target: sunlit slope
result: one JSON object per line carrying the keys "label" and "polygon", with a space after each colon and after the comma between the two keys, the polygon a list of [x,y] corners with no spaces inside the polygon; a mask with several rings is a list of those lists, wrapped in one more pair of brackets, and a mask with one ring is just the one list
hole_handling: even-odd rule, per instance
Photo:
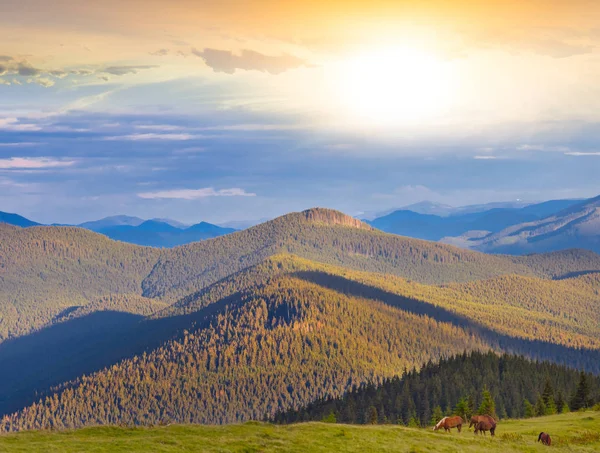
{"label": "sunlit slope", "polygon": [[[140,322],[141,330],[126,328],[150,343],[162,337],[164,344],[117,363],[104,370],[77,379],[41,405],[34,405],[13,416],[9,426],[14,429],[50,426],[65,427],[112,423],[158,423],[168,421],[204,423],[224,423],[262,417],[275,411],[302,405],[321,397],[339,395],[354,385],[400,374],[405,367],[420,367],[425,361],[468,350],[496,349],[598,371],[598,326],[577,324],[571,318],[590,316],[596,287],[593,275],[578,278],[586,281],[564,309],[558,295],[569,295],[572,282],[535,279],[528,277],[500,277],[482,282],[435,287],[381,274],[361,272],[315,262],[289,255],[277,255],[186,297]],[[514,308],[530,300],[531,287],[542,289],[539,304],[533,303],[530,312]],[[551,327],[554,333],[545,342],[537,339],[536,332],[543,333]],[[513,317],[505,324],[497,321],[505,315]],[[574,348],[573,344],[587,344],[591,349]],[[548,319],[557,318],[556,325],[549,326]],[[510,294],[504,297],[503,283]],[[542,299],[547,293],[554,298]]]}
{"label": "sunlit slope", "polygon": [[109,294],[141,294],[141,283],[151,270],[158,258],[158,251],[112,241],[105,237],[82,229],[69,227],[33,227],[24,229],[0,223],[0,342],[8,337],[25,334],[50,322],[64,311],[88,304],[90,300]]}

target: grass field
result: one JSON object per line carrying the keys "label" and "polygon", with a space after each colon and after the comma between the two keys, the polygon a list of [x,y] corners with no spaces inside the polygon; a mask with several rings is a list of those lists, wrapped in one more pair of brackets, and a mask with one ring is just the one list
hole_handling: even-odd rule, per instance
{"label": "grass field", "polygon": [[149,428],[100,427],[61,432],[42,431],[0,435],[0,452],[145,452],[321,452],[329,451],[350,452],[511,452],[526,452],[547,451],[545,447],[536,442],[539,432],[545,431],[551,434],[553,442],[552,451],[587,452],[600,452],[600,412],[589,411],[522,420],[509,420],[499,423],[496,438],[475,436],[472,431],[466,430],[459,434],[455,430],[450,434],[434,432],[430,429],[413,429],[390,425],[364,426],[313,423],[279,426],[252,422],[240,425],[218,426],[178,425]]}

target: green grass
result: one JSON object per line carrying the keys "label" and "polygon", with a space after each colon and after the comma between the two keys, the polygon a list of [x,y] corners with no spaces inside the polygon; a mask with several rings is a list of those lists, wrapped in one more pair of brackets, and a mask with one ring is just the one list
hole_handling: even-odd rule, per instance
{"label": "green grass", "polygon": [[362,426],[316,423],[310,423],[282,426],[250,422],[245,424],[222,426],[178,425],[147,428],[96,427],[64,432],[34,431],[0,436],[0,452],[160,452],[316,452],[334,451],[339,452],[483,452],[490,453],[547,451],[545,447],[536,442],[539,432],[545,431],[551,434],[553,442],[552,451],[587,452],[600,451],[600,412],[584,412],[522,420],[509,420],[499,423],[495,438],[474,435],[472,431],[464,430],[460,434],[455,430],[450,434],[434,432],[430,429],[413,429],[390,425]]}

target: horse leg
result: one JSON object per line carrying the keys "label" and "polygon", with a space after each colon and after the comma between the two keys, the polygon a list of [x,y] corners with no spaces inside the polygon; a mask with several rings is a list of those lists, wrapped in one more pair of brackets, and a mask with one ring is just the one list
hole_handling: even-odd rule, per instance
{"label": "horse leg", "polygon": [[461,431],[462,425],[457,425],[458,432],[461,433]]}

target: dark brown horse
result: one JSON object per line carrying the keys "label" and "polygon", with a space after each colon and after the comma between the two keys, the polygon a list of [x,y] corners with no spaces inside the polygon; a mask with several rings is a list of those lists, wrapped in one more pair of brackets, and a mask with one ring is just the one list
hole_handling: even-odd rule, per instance
{"label": "dark brown horse", "polygon": [[475,415],[471,417],[469,427],[470,428],[475,425],[479,422],[482,421],[486,421],[490,423],[491,424],[496,424],[496,420],[492,417],[488,415]]}
{"label": "dark brown horse", "polygon": [[434,431],[438,430],[443,427],[447,433],[452,428],[456,427],[460,433],[461,432],[462,424],[466,422],[459,416],[453,416],[451,417],[444,417],[435,425],[433,429]]}
{"label": "dark brown horse", "polygon": [[474,433],[477,434],[481,432],[485,435],[486,431],[490,431],[491,435],[495,436],[496,423],[494,421],[493,423],[488,421],[489,420],[485,420],[483,421],[479,421],[475,426]]}
{"label": "dark brown horse", "polygon": [[538,438],[538,442],[540,442],[541,441],[543,445],[551,446],[551,440],[550,435],[544,432],[541,432]]}

